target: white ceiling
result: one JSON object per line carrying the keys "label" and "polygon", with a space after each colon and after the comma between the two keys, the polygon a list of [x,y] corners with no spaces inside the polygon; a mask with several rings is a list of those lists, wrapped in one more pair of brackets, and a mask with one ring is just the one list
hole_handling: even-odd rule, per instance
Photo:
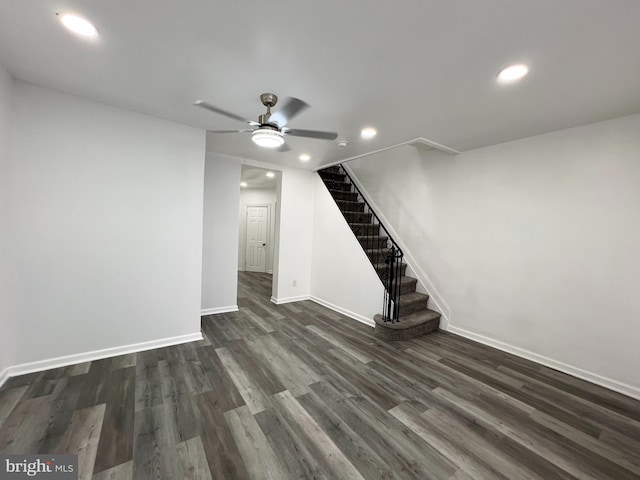
{"label": "white ceiling", "polygon": [[[308,169],[422,137],[461,151],[628,114],[640,112],[640,0],[355,0],[343,1],[273,0],[267,1],[231,0],[4,0],[0,17],[0,62],[16,78],[205,129],[245,128],[242,123],[191,106],[192,102],[200,98],[255,121],[264,109],[257,98],[262,91],[301,98],[312,106],[289,124],[291,128],[335,130],[350,146],[340,149],[334,142],[287,137],[292,150],[286,153],[269,152],[253,145],[248,134],[208,136],[208,151]],[[97,41],[84,41],[60,27],[55,12],[77,12],[92,20],[101,34]],[[495,83],[496,71],[516,61],[531,64],[530,75],[518,84],[505,86]],[[375,126],[380,133],[374,140],[364,141],[357,136],[362,126]],[[314,157],[303,165],[296,157],[304,151]]]}
{"label": "white ceiling", "polygon": [[275,176],[271,178],[266,175],[270,170],[265,169],[248,165],[242,165],[241,172],[241,181],[247,183],[247,188],[260,189],[277,189],[277,172],[273,172]]}

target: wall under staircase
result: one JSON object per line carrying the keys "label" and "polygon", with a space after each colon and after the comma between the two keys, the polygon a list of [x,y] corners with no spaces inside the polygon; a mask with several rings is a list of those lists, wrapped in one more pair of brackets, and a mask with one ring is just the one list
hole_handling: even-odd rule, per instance
{"label": "wall under staircase", "polygon": [[384,290],[367,257],[343,218],[339,209],[320,178],[316,175],[314,182],[314,192],[315,198],[313,216],[314,220],[312,264],[311,271],[311,288],[313,300],[370,326],[374,326],[373,316],[381,312]]}
{"label": "wall under staircase", "polygon": [[341,166],[332,166],[319,171],[318,173],[361,248],[367,257],[371,266],[385,289],[381,312],[374,316],[376,335],[389,340],[403,340],[417,337],[437,330],[441,313],[427,308],[429,298],[428,294],[416,291],[417,279],[406,275],[407,265],[400,249],[355,184],[346,170]]}

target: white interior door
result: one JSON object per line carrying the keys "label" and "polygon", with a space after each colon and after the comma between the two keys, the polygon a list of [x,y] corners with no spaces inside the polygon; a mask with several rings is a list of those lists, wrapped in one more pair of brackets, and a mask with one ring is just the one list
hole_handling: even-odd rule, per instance
{"label": "white interior door", "polygon": [[253,272],[266,272],[266,262],[269,216],[269,206],[247,206],[246,243],[245,270]]}

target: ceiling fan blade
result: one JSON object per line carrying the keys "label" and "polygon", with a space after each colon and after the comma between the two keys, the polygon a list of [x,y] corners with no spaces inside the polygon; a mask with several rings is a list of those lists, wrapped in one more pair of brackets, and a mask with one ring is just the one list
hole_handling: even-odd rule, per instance
{"label": "ceiling fan blade", "polygon": [[317,131],[313,130],[295,129],[286,129],[282,132],[288,135],[311,138],[330,140],[334,140],[338,137],[338,133],[334,132]]}
{"label": "ceiling fan blade", "polygon": [[241,130],[207,130],[208,133],[220,134],[231,133],[245,133],[254,131],[251,129],[243,129]]}
{"label": "ceiling fan blade", "polygon": [[284,105],[276,112],[271,115],[269,119],[269,123],[275,123],[281,128],[285,126],[291,119],[309,107],[307,103],[299,99],[292,97],[288,97],[285,101]]}
{"label": "ceiling fan blade", "polygon": [[254,126],[259,125],[258,123],[244,118],[240,116],[219,108],[214,106],[207,102],[201,100],[197,100],[193,105],[206,109],[215,113],[217,113],[242,122],[247,123]]}

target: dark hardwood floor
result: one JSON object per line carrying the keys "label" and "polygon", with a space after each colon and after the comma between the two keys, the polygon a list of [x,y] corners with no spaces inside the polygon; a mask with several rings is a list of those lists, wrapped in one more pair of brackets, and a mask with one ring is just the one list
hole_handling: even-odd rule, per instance
{"label": "dark hardwood floor", "polygon": [[593,479],[640,479],[640,402],[622,395],[451,334],[438,333],[411,341],[392,343],[374,338],[372,329],[309,301],[277,306],[270,302],[271,277],[266,274],[240,273],[239,313],[202,317],[204,341],[101,360],[9,379],[0,391],[0,453],[78,453],[81,479],[272,479],[307,478],[330,479]]}

